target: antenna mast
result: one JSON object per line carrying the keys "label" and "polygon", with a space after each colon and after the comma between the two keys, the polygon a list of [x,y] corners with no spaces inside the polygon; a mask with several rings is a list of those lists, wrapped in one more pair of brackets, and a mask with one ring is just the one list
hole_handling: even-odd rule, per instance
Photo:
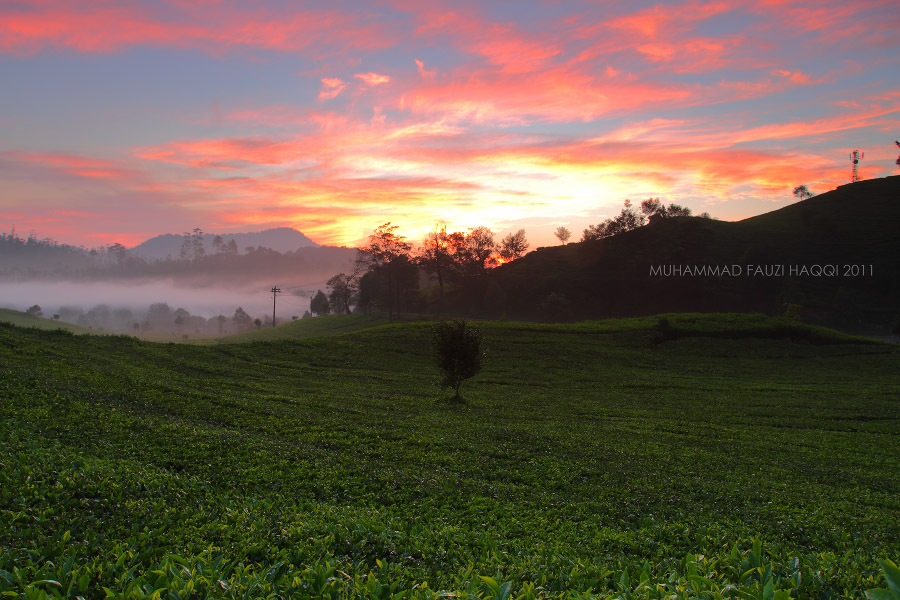
{"label": "antenna mast", "polygon": [[851,173],[851,182],[856,182],[861,180],[859,173],[858,165],[860,160],[864,159],[864,152],[856,149],[850,154],[852,164]]}

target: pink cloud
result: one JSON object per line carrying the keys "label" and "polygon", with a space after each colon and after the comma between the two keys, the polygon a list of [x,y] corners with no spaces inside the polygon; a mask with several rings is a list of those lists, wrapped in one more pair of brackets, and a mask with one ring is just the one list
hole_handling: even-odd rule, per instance
{"label": "pink cloud", "polygon": [[280,165],[298,160],[303,156],[298,153],[298,144],[290,142],[270,140],[262,138],[236,138],[232,139],[216,139],[185,142],[173,142],[160,146],[137,149],[135,155],[146,160],[172,163],[191,167],[233,170],[250,165]]}
{"label": "pink cloud", "polygon": [[566,122],[571,121],[589,121],[600,117],[623,112],[634,112],[649,106],[686,105],[698,96],[690,87],[634,81],[612,81],[575,68],[557,67],[526,75],[511,75],[480,71],[459,75],[456,79],[431,83],[425,82],[420,86],[410,88],[400,99],[398,107],[410,110],[416,114],[444,114],[452,118],[505,124],[538,121]]}
{"label": "pink cloud", "polygon": [[[379,14],[337,8],[279,12],[263,3],[222,3],[210,12],[184,0],[168,3],[84,3],[50,0],[5,4],[0,10],[0,51],[23,55],[41,51],[116,52],[137,46],[200,50],[220,57],[237,49],[294,52],[317,64],[299,66],[319,101],[340,100],[325,104],[257,106],[242,98],[243,107],[216,113],[230,135],[218,138],[186,128],[181,138],[137,147],[125,161],[53,153],[0,153],[0,167],[24,199],[46,191],[62,204],[77,178],[83,197],[98,189],[143,193],[136,206],[151,212],[164,205],[238,224],[292,224],[329,242],[352,243],[379,221],[396,217],[430,228],[436,214],[460,221],[464,216],[491,225],[542,211],[561,198],[570,203],[554,210],[584,214],[629,189],[649,189],[672,198],[779,197],[798,183],[816,184],[845,176],[845,167],[824,159],[827,144],[842,132],[863,128],[888,132],[899,127],[897,96],[849,101],[855,91],[811,88],[842,79],[835,71],[823,78],[815,54],[832,50],[827,42],[896,45],[897,15],[892,3],[864,0],[852,8],[832,0],[815,4],[787,1],[754,3],[686,1],[636,9],[626,4],[578,5],[585,15],[494,22],[475,6],[456,3],[452,12],[436,3],[396,2]],[[777,94],[802,87],[817,101],[808,118],[798,118],[801,93],[781,105]],[[767,97],[764,115],[749,105],[728,106],[729,102]],[[728,35],[709,34],[727,12]],[[865,76],[870,68],[860,60],[843,66]],[[412,35],[396,36],[397,22],[412,22]],[[815,152],[801,150],[810,139],[816,141]],[[363,50],[340,56],[343,48]],[[753,149],[773,140],[772,148]],[[356,93],[372,86],[377,93]]]}
{"label": "pink cloud", "polygon": [[423,61],[415,59],[418,71],[423,80],[433,80],[436,75],[436,69],[428,70],[425,69]]}
{"label": "pink cloud", "polygon": [[776,69],[772,71],[772,75],[779,77],[786,78],[793,83],[800,85],[808,85],[813,83],[812,79],[809,74],[804,73],[800,71],[793,71],[785,69]]}
{"label": "pink cloud", "polygon": [[44,153],[38,152],[3,152],[2,156],[11,160],[38,165],[62,173],[83,178],[94,179],[125,180],[132,180],[140,177],[137,172],[116,162],[107,160],[90,158],[59,152]]}
{"label": "pink cloud", "polygon": [[391,80],[389,76],[372,72],[367,73],[360,73],[354,74],[355,78],[359,79],[370,86],[375,86],[387,83]]}
{"label": "pink cloud", "polygon": [[346,87],[346,83],[338,78],[321,78],[322,88],[317,98],[321,101],[332,99],[339,95]]}
{"label": "pink cloud", "polygon": [[331,47],[367,49],[388,47],[395,39],[386,25],[357,13],[311,9],[288,13],[260,6],[248,10],[220,3],[215,10],[202,9],[192,3],[183,3],[166,12],[160,7],[119,4],[75,4],[61,0],[19,3],[0,9],[0,52],[28,55],[48,47],[70,49],[81,52],[104,53],[137,46],[155,46],[199,49],[213,53],[220,53],[234,47],[242,47],[291,52],[326,46]]}

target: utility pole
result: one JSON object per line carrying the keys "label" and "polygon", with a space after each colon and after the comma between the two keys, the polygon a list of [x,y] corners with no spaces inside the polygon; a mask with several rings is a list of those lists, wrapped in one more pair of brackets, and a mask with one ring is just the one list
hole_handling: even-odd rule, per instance
{"label": "utility pole", "polygon": [[281,292],[280,288],[276,286],[271,289],[271,291],[273,294],[273,319],[272,317],[273,325],[273,329],[275,326],[275,306],[277,294]]}

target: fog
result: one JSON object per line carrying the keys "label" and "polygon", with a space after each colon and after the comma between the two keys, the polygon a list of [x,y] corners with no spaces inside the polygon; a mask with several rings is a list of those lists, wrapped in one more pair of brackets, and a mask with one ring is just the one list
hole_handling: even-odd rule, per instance
{"label": "fog", "polygon": [[[170,281],[154,280],[132,285],[106,282],[86,283],[40,281],[20,282],[0,281],[0,307],[23,311],[36,304],[42,308],[44,317],[51,317],[65,307],[79,309],[85,312],[98,305],[105,305],[111,309],[129,309],[136,315],[144,315],[152,303],[167,303],[172,310],[183,308],[193,315],[210,318],[220,314],[230,318],[238,307],[242,307],[252,318],[271,319],[273,306],[270,287],[263,286],[239,290],[229,289],[176,287]],[[294,316],[302,316],[309,307],[309,291],[286,288],[277,296],[276,317],[278,322],[290,321]]]}

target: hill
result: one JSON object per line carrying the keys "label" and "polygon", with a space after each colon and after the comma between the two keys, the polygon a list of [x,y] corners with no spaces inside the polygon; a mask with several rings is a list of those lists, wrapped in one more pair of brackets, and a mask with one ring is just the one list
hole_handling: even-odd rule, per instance
{"label": "hill", "polygon": [[239,343],[335,336],[358,331],[387,324],[388,319],[362,314],[330,315],[301,319],[273,327],[265,327],[258,330],[226,336],[213,338],[209,340],[199,340],[199,343]]}
{"label": "hill", "polygon": [[20,327],[41,329],[46,330],[54,330],[61,329],[76,334],[80,334],[97,333],[87,327],[62,321],[33,316],[23,312],[9,309],[0,308],[0,322],[7,323]]}
{"label": "hill", "polygon": [[[302,248],[319,246],[302,233],[292,228],[280,227],[265,230],[258,232],[219,234],[226,244],[232,240],[236,243],[238,252],[242,253],[249,247],[264,247],[282,253],[292,252]],[[131,248],[133,255],[147,259],[155,259],[178,258],[184,239],[182,235],[174,234],[162,234],[151,238]],[[203,236],[204,249],[207,254],[212,254],[216,252],[213,242],[217,234],[208,233]]]}
{"label": "hill", "polygon": [[570,319],[630,316],[679,311],[756,311],[782,315],[787,304],[801,305],[804,319],[859,331],[881,332],[900,308],[900,238],[895,231],[900,219],[900,176],[853,183],[766,214],[733,223],[690,217],[669,219],[602,240],[540,249],[495,270],[479,291],[457,301],[464,310],[495,316],[503,314],[516,318]]}
{"label": "hill", "polygon": [[900,349],[758,315],[669,315],[666,327],[657,317],[564,325],[483,323],[488,356],[484,372],[462,386],[466,405],[446,404],[430,357],[429,324],[388,325],[341,336],[213,346],[155,344],[117,336],[81,336],[0,325],[0,457],[0,592],[9,597],[102,596],[405,598],[660,598],[677,597],[808,598],[857,597],[879,584],[877,558],[898,558],[900,471],[897,366]]}

